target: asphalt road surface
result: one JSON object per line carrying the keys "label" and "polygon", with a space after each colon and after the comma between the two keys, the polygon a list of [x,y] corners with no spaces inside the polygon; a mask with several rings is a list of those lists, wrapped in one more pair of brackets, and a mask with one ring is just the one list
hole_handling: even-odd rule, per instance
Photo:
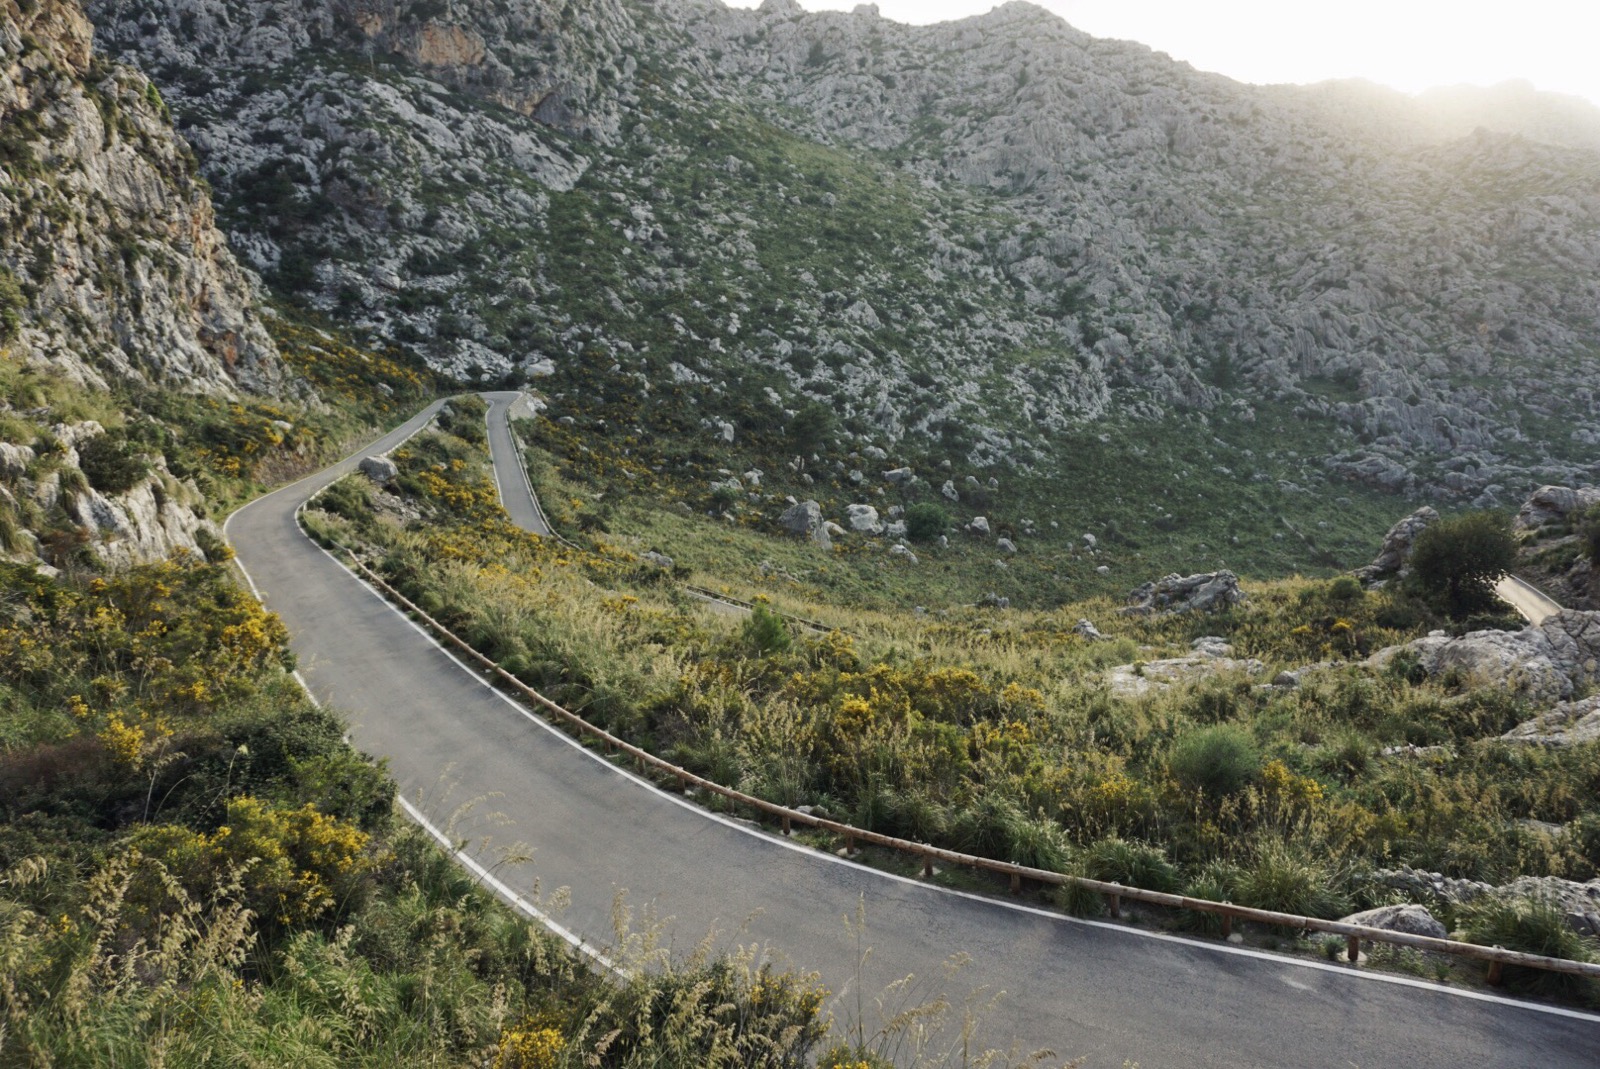
{"label": "asphalt road surface", "polygon": [[1504,600],[1509,603],[1532,624],[1536,626],[1562,611],[1561,606],[1536,588],[1522,580],[1508,575],[1500,580],[1494,590]]}
{"label": "asphalt road surface", "polygon": [[[227,525],[239,559],[266,602],[288,624],[304,678],[314,694],[348,718],[357,747],[386,759],[406,798],[519,894],[567,899],[556,919],[597,946],[614,943],[613,901],[623,893],[639,929],[649,915],[665,944],[686,953],[712,932],[721,947],[759,945],[772,960],[820,974],[841,1027],[863,1006],[868,1034],[878,1024],[873,1002],[895,981],[914,975],[908,997],[891,999],[891,1010],[941,994],[987,1003],[978,1034],[987,1045],[1050,1049],[1094,1067],[1237,1067],[1594,1069],[1600,1065],[1600,1016],[1535,1007],[1491,996],[1477,998],[1411,980],[1075,920],[888,877],[711,816],[620,771],[492,691],[297,530],[297,505],[364,456],[391,448],[430,415],[426,412],[355,457],[240,509]],[[527,489],[501,435],[491,435],[508,504]],[[864,906],[866,935],[856,939],[845,922]],[[971,961],[951,977],[942,966],[959,953]],[[492,397],[491,431],[509,397]],[[941,1050],[959,1041],[953,1025],[934,1045]],[[527,847],[531,861],[511,861]]]}

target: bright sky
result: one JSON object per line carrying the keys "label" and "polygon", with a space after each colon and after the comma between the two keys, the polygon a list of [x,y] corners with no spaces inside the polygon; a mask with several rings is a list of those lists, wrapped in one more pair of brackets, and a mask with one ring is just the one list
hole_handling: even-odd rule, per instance
{"label": "bright sky", "polygon": [[[1433,86],[1465,83],[1488,86],[1511,79],[1525,79],[1541,89],[1578,95],[1600,105],[1600,4],[1594,0],[1034,0],[1090,35],[1136,40],[1198,67],[1252,83],[1313,82],[1334,78],[1361,77],[1412,93]],[[977,15],[997,5],[997,0],[878,0],[882,16],[904,22],[927,23]],[[854,9],[857,0],[799,0],[807,10]],[[760,0],[724,0],[732,6],[755,7]]]}

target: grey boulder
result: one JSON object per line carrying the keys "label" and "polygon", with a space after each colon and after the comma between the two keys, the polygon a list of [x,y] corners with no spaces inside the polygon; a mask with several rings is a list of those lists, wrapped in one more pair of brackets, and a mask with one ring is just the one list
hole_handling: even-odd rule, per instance
{"label": "grey boulder", "polygon": [[388,457],[380,456],[369,456],[362,459],[359,464],[359,471],[378,485],[387,485],[397,478],[399,473],[397,464]]}

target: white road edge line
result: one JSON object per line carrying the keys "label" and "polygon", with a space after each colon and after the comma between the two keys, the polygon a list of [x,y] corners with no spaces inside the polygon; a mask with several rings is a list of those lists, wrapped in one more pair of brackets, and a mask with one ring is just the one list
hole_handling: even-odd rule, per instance
{"label": "white road edge line", "polygon": [[[817,861],[840,865],[863,874],[1057,922],[1085,926],[1221,954],[1266,961],[1281,965],[1332,973],[1354,979],[1432,991],[1444,995],[1558,1017],[1600,1023],[1600,1014],[1529,1002],[1488,993],[1455,988],[1415,978],[1376,972],[1364,972],[1337,964],[1306,960],[1251,949],[1065,915],[1052,911],[936,885],[871,868],[752,829],[700,807],[609,761],[485,681],[483,685],[522,717],[604,767],[677,806],[767,844],[790,850]],[[552,921],[463,852],[457,850],[400,795],[402,807],[474,873],[481,872],[510,904],[551,927],[553,932],[615,973],[617,967],[580,937]],[[295,521],[301,535],[386,607],[470,676],[480,675],[427,631],[300,528],[298,514],[307,502],[301,502],[295,509]],[[315,477],[310,476],[248,503],[227,518],[223,531],[239,510]],[[235,563],[259,600],[261,595],[247,569],[236,558]],[[316,697],[297,669],[293,674],[315,703]],[[387,452],[419,433],[431,421],[430,417]],[[344,462],[364,450],[357,450],[335,464]]]}

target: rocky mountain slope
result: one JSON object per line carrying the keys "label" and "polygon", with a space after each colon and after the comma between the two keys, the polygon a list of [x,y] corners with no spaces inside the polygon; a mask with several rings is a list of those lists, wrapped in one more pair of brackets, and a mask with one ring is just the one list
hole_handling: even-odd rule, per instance
{"label": "rocky mountain slope", "polygon": [[1417,102],[1365,86],[1250,87],[1205,74],[1135,44],[1096,40],[1026,3],[958,23],[911,28],[859,11],[809,14],[787,0],[735,11],[711,1],[372,0],[93,0],[103,47],[152,73],[198,150],[237,250],[281,289],[388,339],[416,346],[457,376],[566,373],[590,350],[614,368],[605,387],[643,400],[672,389],[695,401],[709,442],[741,427],[783,424],[810,400],[830,406],[857,447],[933,443],[963,464],[1052,465],[1055,440],[1088,421],[1206,412],[1225,430],[1263,407],[1323,428],[1297,483],[1349,479],[1456,500],[1511,504],[1537,483],[1592,480],[1600,371],[1600,167],[1593,109],[1547,98],[1440,96]]}
{"label": "rocky mountain slope", "polygon": [[291,378],[254,308],[253,288],[214,224],[210,199],[189,147],[176,135],[156,86],[134,70],[108,63],[92,51],[92,26],[73,0],[4,0],[0,5],[0,445],[0,551],[28,560],[40,556],[59,563],[85,548],[107,564],[157,559],[180,547],[196,552],[214,531],[194,482],[173,476],[160,449],[130,443],[125,424],[139,417],[120,411],[106,390],[166,390],[224,398],[289,390]]}
{"label": "rocky mountain slope", "polygon": [[80,381],[102,385],[115,378],[223,393],[242,387],[267,392],[280,386],[284,376],[274,348],[251,307],[252,291],[213,222],[211,205],[192,153],[173,133],[166,108],[155,86],[132,69],[111,65],[92,52],[92,30],[78,4],[64,0],[9,0],[0,7],[0,121],[5,183],[0,189],[0,261],[15,292],[10,342],[28,358],[65,370]]}

